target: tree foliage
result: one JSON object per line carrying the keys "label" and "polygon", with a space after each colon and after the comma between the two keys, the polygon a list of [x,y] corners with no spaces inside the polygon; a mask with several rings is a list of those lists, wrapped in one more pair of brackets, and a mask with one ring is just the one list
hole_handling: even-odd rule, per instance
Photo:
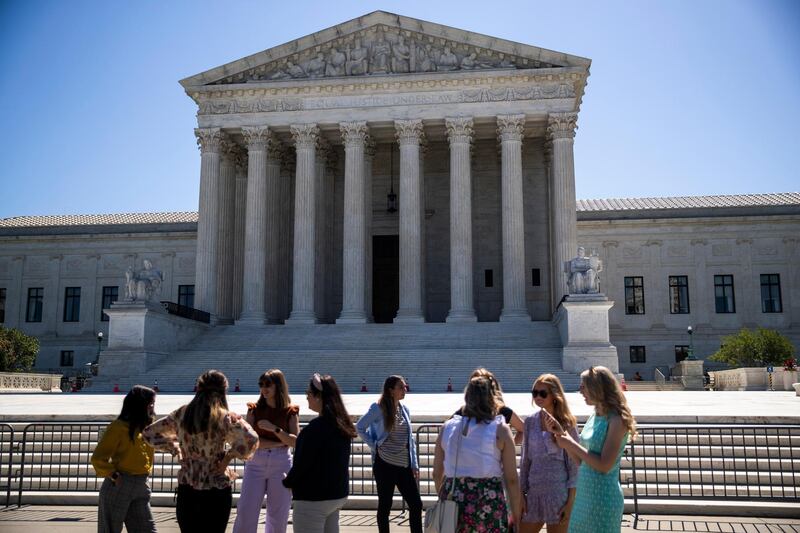
{"label": "tree foliage", "polygon": [[734,367],[755,367],[771,365],[782,365],[785,360],[793,356],[795,349],[790,340],[775,330],[760,328],[754,331],[744,328],[739,333],[723,337],[721,348],[708,359],[722,362]]}
{"label": "tree foliage", "polygon": [[27,335],[18,329],[10,328],[5,328],[0,325],[0,371],[4,372],[27,371],[31,369],[34,363],[39,350],[39,342],[37,338]]}

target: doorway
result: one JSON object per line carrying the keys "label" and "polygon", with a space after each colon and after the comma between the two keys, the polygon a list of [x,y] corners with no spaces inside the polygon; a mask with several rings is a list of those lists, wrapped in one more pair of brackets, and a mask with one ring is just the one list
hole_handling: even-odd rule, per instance
{"label": "doorway", "polygon": [[375,323],[391,323],[396,315],[399,307],[399,235],[383,235],[381,236],[373,236],[373,281],[372,302],[373,316]]}

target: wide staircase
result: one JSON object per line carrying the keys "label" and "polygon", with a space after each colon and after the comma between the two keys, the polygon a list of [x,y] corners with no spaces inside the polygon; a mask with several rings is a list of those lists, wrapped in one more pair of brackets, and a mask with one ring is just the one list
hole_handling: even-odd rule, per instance
{"label": "wide staircase", "polygon": [[258,374],[270,368],[280,368],[285,374],[291,390],[304,390],[313,372],[333,374],[344,393],[356,393],[365,385],[370,392],[380,391],[384,378],[392,374],[403,374],[413,392],[446,392],[449,380],[454,391],[462,389],[471,371],[482,365],[495,373],[506,391],[528,391],[534,377],[547,371],[558,375],[567,390],[577,390],[579,383],[578,375],[563,372],[561,366],[561,341],[556,329],[550,322],[453,324],[433,323],[414,325],[393,324],[282,326],[216,326],[194,340],[190,346],[172,354],[159,365],[144,375],[113,379],[98,376],[90,390],[105,391],[117,384],[123,391],[136,383],[151,385],[157,382],[161,392],[190,392],[197,376],[207,369],[215,368],[225,373],[232,389],[238,379],[243,392],[256,391]]}

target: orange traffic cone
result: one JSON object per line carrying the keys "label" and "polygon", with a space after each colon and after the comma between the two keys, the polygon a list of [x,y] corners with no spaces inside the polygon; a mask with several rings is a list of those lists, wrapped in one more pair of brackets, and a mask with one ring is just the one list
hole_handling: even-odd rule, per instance
{"label": "orange traffic cone", "polygon": [[238,377],[236,380],[235,389],[234,387],[234,392],[240,392],[240,381]]}
{"label": "orange traffic cone", "polygon": [[627,385],[624,376],[622,376],[621,379],[621,387],[623,391],[627,391]]}
{"label": "orange traffic cone", "polygon": [[154,382],[153,390],[157,393],[159,392],[158,381],[159,380],[155,379]]}
{"label": "orange traffic cone", "polygon": [[452,378],[448,377],[447,388],[447,392],[453,392],[452,383],[451,379]]}
{"label": "orange traffic cone", "polygon": [[360,390],[360,392],[368,392],[368,391],[365,379],[363,378],[362,377],[362,382]]}
{"label": "orange traffic cone", "polygon": [[113,392],[115,393],[119,393],[120,391],[118,383],[115,383],[114,387],[113,388]]}

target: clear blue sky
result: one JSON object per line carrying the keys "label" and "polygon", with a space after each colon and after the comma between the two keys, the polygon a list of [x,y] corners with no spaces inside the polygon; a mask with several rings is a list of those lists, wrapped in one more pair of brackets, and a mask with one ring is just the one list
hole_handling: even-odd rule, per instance
{"label": "clear blue sky", "polygon": [[381,3],[346,1],[162,1],[0,0],[0,217],[20,215],[197,210],[200,160],[193,135],[196,106],[184,93],[177,80],[379,9],[589,58],[593,61],[575,143],[577,198],[594,198],[800,191],[800,142],[796,133],[800,118],[800,2],[792,0],[588,1],[388,1]]}

